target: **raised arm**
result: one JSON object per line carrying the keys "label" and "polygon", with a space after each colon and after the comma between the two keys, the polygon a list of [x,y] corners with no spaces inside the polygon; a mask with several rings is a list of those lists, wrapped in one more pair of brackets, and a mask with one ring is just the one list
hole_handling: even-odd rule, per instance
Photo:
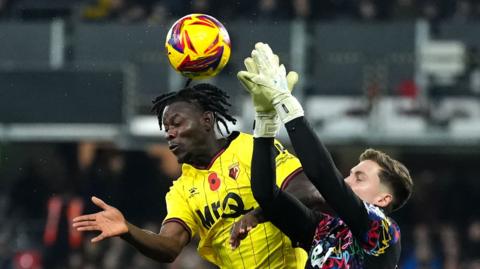
{"label": "raised arm", "polygon": [[250,75],[252,83],[257,84],[257,91],[252,91],[252,95],[258,95],[257,99],[263,99],[268,100],[267,104],[273,105],[275,113],[285,125],[296,153],[302,164],[305,173],[319,191],[329,205],[350,227],[355,236],[361,236],[368,230],[370,222],[367,211],[362,202],[345,183],[342,176],[336,167],[329,153],[303,117],[304,113],[302,107],[286,85],[288,80],[284,66],[279,64],[278,58],[267,44],[257,43],[252,54],[253,61],[257,69],[256,75]]}
{"label": "raised arm", "polygon": [[190,240],[190,235],[186,229],[180,224],[173,222],[165,223],[158,234],[150,231],[144,230],[126,221],[122,213],[117,209],[107,204],[99,198],[92,197],[92,202],[104,210],[93,214],[79,216],[73,219],[73,226],[79,231],[98,231],[101,233],[91,240],[94,243],[112,237],[119,236],[129,243],[146,256],[160,262],[173,262],[183,248]]}
{"label": "raised arm", "polygon": [[[237,222],[232,226],[230,243],[234,248],[238,246],[241,240],[245,238],[249,231],[255,227],[260,223],[267,221],[271,221],[284,232],[294,241],[308,247],[310,245],[311,237],[304,238],[305,230],[311,230],[306,227],[308,221],[314,227],[318,221],[319,214],[315,214],[317,219],[312,222],[313,213],[310,209],[318,211],[325,209],[326,205],[324,200],[318,191],[308,179],[299,165],[298,159],[286,151],[278,149],[283,147],[277,143],[275,147],[273,138],[255,138],[253,151],[251,171],[251,186],[253,194],[260,206],[245,215]],[[291,221],[295,219],[304,219],[305,214],[310,220],[301,221],[298,223],[286,224],[291,232],[287,232],[279,226],[283,224],[275,221],[270,217],[272,214],[279,216],[286,216],[285,219]],[[269,203],[272,197],[278,196],[283,197],[271,202],[276,203],[283,201],[277,207],[273,206],[268,208],[263,203]],[[293,213],[287,212],[286,207],[285,203],[292,208]],[[303,214],[302,216],[290,217],[293,214]],[[278,214],[274,213],[277,211],[281,212]],[[296,224],[302,224],[297,227]]]}
{"label": "raised arm", "polygon": [[[270,199],[262,199],[263,196],[269,197],[274,196],[288,197],[287,200],[279,199],[297,209],[301,202],[311,208],[319,208],[325,204],[323,199],[318,191],[306,177],[302,171],[293,174],[291,178],[286,179],[282,185],[282,187],[288,194],[283,193],[275,184],[276,172],[276,165],[274,160],[276,155],[273,139],[279,127],[278,118],[272,104],[261,94],[262,88],[253,80],[260,73],[252,58],[248,57],[244,62],[247,71],[240,71],[237,76],[239,80],[247,91],[251,94],[255,108],[254,151],[251,170],[252,174],[252,189],[258,201],[266,202]],[[230,242],[233,247],[238,246],[240,240],[244,238],[249,231],[258,224],[266,220],[265,215],[272,215],[275,213],[269,212],[263,213],[264,209],[261,202],[260,207],[242,217],[240,221],[234,224],[232,229]],[[298,75],[294,71],[283,77],[283,85],[291,91],[298,79]],[[287,224],[291,236],[301,241],[298,235],[293,235],[294,231],[298,233],[299,229],[295,230],[291,225]],[[302,206],[302,211],[309,211],[306,207]],[[278,226],[283,224],[273,222]],[[256,191],[254,185],[257,185]],[[278,56],[276,60],[278,63]]]}
{"label": "raised arm", "polygon": [[301,162],[307,176],[312,182],[335,212],[347,223],[355,235],[361,236],[369,229],[370,221],[367,211],[362,201],[355,195],[351,189],[345,182],[343,177],[336,167],[330,154],[303,116],[301,116],[290,121],[285,124],[293,147],[297,155]]}
{"label": "raised arm", "polygon": [[[315,230],[319,220],[319,215],[314,213],[314,211],[305,206],[300,200],[293,195],[280,189],[275,183],[276,166],[275,163],[275,155],[273,143],[273,138],[255,138],[252,160],[251,175],[251,186],[253,194],[260,206],[266,219],[270,221],[289,237],[293,242],[298,243],[307,250],[310,246]],[[306,188],[303,195],[293,187],[297,195],[306,199],[310,196],[314,196],[316,192],[310,193]],[[299,183],[304,175],[302,174],[297,175]],[[298,180],[293,179],[292,183]]]}

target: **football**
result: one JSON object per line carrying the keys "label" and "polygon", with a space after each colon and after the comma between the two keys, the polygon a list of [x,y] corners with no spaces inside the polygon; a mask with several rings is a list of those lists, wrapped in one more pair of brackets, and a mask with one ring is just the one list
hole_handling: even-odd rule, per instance
{"label": "football", "polygon": [[226,28],[216,19],[211,16],[203,14],[190,14],[176,21],[171,27],[167,35],[165,44],[167,56],[171,65],[176,71],[189,78],[196,79],[200,79],[212,77],[218,74],[228,62],[231,51],[231,42]]}

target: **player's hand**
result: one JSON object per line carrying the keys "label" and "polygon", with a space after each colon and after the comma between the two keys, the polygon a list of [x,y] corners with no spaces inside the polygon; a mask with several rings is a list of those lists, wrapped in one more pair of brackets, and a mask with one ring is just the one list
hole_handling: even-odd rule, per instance
{"label": "player's hand", "polygon": [[[257,43],[256,47],[252,52],[252,57],[247,57],[244,62],[247,71],[240,71],[237,75],[239,80],[246,90],[251,94],[256,113],[255,118],[254,137],[274,137],[280,127],[279,125],[277,113],[274,107],[275,104],[267,94],[275,90],[271,89],[277,87],[275,83],[284,86],[289,96],[298,80],[298,74],[295,72],[291,72],[285,77],[285,67],[279,65],[279,59],[266,44],[261,43]],[[255,60],[254,57],[264,57],[265,63],[259,60]],[[266,49],[266,52],[259,53],[256,49]]]}
{"label": "player's hand", "polygon": [[298,80],[298,74],[294,72],[290,72],[287,76],[284,65],[280,65],[278,58],[272,51],[268,44],[261,43],[257,43],[254,50],[252,52],[252,57],[259,74],[251,79],[253,82],[262,86],[263,87],[259,87],[265,97],[273,106],[279,117],[284,124],[296,118],[303,116],[304,114],[303,108],[296,98],[291,93],[291,91]]}
{"label": "player's hand", "polygon": [[90,241],[93,243],[97,242],[109,237],[118,236],[128,232],[128,228],[124,217],[122,213],[117,209],[107,204],[103,201],[96,197],[92,197],[91,199],[94,204],[104,210],[97,213],[86,215],[79,216],[73,219],[73,227],[77,229],[77,231],[98,231],[102,232],[97,236]]}
{"label": "player's hand", "polygon": [[258,219],[253,212],[248,212],[250,213],[245,214],[240,220],[234,223],[231,230],[231,236],[229,242],[232,249],[236,249],[240,244],[240,241],[244,239],[252,229],[256,227],[259,223]]}
{"label": "player's hand", "polygon": [[[254,59],[248,56],[244,61],[244,64],[247,70],[238,72],[237,77],[246,90],[252,97],[252,98],[256,112],[265,112],[269,113],[275,110],[272,104],[272,100],[268,98],[264,93],[270,90],[265,88],[265,87],[274,89],[276,86],[274,81],[281,82],[276,84],[281,84],[286,83],[288,93],[291,92],[298,81],[298,74],[293,71],[289,72],[285,77],[285,66],[278,66],[279,62],[278,56],[274,54],[269,47],[265,44],[268,48],[271,54],[273,63],[268,66],[273,66],[277,65],[277,68],[273,68],[281,74],[273,75],[274,71],[269,71],[265,64],[262,67],[263,70],[261,74]],[[252,52],[252,56],[256,54],[259,57],[255,48]],[[256,43],[260,45],[264,43]],[[256,62],[260,62],[259,58]],[[278,75],[278,80],[276,80],[277,75]]]}
{"label": "player's hand", "polygon": [[261,85],[258,84],[253,81],[254,77],[258,76],[258,71],[256,66],[252,58],[248,57],[244,60],[244,64],[246,68],[246,71],[242,71],[238,72],[237,77],[247,92],[251,95],[254,107],[256,112],[262,114],[275,112],[275,111],[271,103],[262,93]]}
{"label": "player's hand", "polygon": [[269,102],[274,106],[287,97],[291,96],[291,92],[298,81],[298,74],[295,72],[290,72],[287,76],[284,64],[280,64],[278,56],[274,54],[269,45],[260,42],[255,45],[255,48],[252,52],[252,58],[258,72],[258,75],[252,78],[253,82],[261,86],[262,93]]}

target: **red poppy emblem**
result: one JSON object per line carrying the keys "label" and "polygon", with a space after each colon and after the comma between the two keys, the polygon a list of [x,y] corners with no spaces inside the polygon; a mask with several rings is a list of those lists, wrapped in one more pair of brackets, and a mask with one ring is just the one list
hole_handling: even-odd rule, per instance
{"label": "red poppy emblem", "polygon": [[229,168],[229,177],[230,177],[235,180],[238,178],[239,170],[238,164],[234,166]]}
{"label": "red poppy emblem", "polygon": [[221,182],[216,173],[211,173],[208,177],[209,184],[210,188],[212,191],[216,191],[219,187]]}

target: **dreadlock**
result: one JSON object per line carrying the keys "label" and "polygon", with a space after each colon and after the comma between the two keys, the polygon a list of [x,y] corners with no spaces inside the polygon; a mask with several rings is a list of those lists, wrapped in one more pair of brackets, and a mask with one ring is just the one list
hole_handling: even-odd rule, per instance
{"label": "dreadlock", "polygon": [[175,102],[182,101],[198,105],[203,111],[211,111],[214,115],[214,119],[219,130],[220,130],[220,122],[225,128],[228,134],[230,133],[226,121],[229,121],[235,124],[237,120],[228,114],[228,109],[231,105],[228,101],[229,95],[220,89],[213,85],[205,83],[200,84],[190,87],[186,87],[177,92],[171,92],[163,94],[157,97],[152,101],[153,105],[151,111],[156,114],[159,122],[160,130],[163,124],[162,119],[162,115],[165,107]]}

